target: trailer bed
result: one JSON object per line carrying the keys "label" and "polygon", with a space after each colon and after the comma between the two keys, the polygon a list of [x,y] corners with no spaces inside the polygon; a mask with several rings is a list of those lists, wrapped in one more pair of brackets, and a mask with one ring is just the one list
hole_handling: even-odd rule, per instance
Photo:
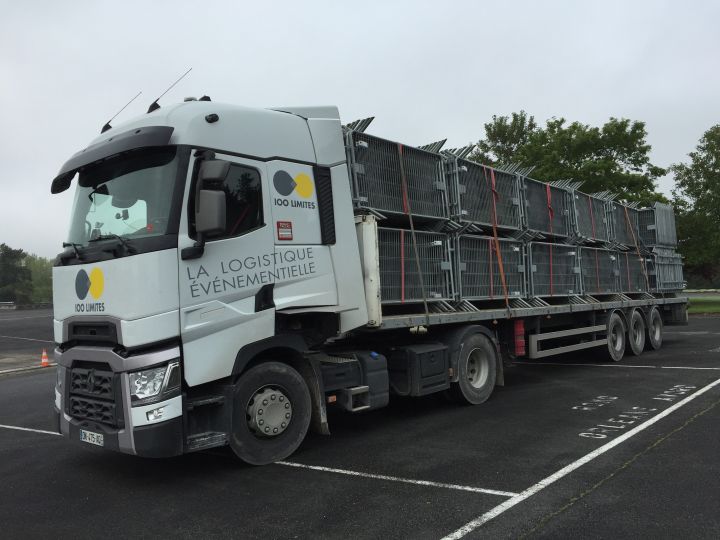
{"label": "trailer bed", "polygon": [[[602,311],[639,307],[660,306],[670,306],[688,303],[687,297],[680,296],[674,297],[645,295],[641,298],[632,298],[628,296],[617,294],[607,299],[599,300],[594,297],[584,296],[568,297],[569,303],[551,305],[521,306],[521,302],[527,304],[529,302],[512,300],[510,309],[496,307],[485,309],[469,303],[464,303],[454,311],[430,312],[429,314],[419,313],[383,316],[381,322],[376,328],[387,330],[423,326],[464,323],[493,320],[503,320],[541,316],[548,316],[581,312]],[[434,305],[432,309],[436,309],[440,306]],[[450,310],[451,306],[443,304]]]}

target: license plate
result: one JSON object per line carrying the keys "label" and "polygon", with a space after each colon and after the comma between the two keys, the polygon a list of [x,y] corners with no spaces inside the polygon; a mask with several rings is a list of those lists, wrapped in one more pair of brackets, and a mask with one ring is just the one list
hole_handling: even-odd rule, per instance
{"label": "license plate", "polygon": [[80,441],[99,446],[104,446],[104,438],[103,434],[88,431],[84,430],[80,430]]}

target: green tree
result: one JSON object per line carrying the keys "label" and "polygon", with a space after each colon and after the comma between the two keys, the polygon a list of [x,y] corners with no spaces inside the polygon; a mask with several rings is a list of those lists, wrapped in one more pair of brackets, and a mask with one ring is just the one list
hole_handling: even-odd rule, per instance
{"label": "green tree", "polygon": [[26,267],[30,270],[32,285],[32,303],[47,303],[52,302],[52,260],[32,254],[25,257],[25,261]]}
{"label": "green tree", "polygon": [[0,245],[0,301],[11,301],[20,304],[30,303],[32,292],[31,272],[26,266],[24,261],[26,253],[20,249],[14,249],[4,243]]}
{"label": "green tree", "polygon": [[595,127],[577,122],[568,124],[564,118],[554,118],[547,121],[544,127],[538,126],[533,117],[523,111],[507,116],[495,117],[485,125],[485,138],[479,142],[472,159],[492,165],[512,163],[534,167],[531,177],[542,181],[571,180],[582,182],[582,190],[589,193],[609,191],[628,201],[636,201],[644,204],[667,200],[655,191],[656,182],[666,171],[650,162],[649,154],[651,147],[646,141],[647,135],[644,123],[625,119],[610,118],[602,127]]}
{"label": "green tree", "polygon": [[520,149],[529,143],[530,137],[538,131],[538,126],[533,116],[529,116],[522,110],[518,113],[512,113],[510,117],[493,115],[492,121],[484,125],[486,137],[478,142],[472,158],[476,161],[488,165],[492,165],[501,163],[508,164],[513,162],[516,158]]}
{"label": "green tree", "polygon": [[695,150],[689,153],[690,163],[673,164],[669,170],[674,174],[675,186],[673,194],[677,215],[679,250],[685,258],[685,266],[690,285],[709,285],[720,286],[720,123],[705,132]]}

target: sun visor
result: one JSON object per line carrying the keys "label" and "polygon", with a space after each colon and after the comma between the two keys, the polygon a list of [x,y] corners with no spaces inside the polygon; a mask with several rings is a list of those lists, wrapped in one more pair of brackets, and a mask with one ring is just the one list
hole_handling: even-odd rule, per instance
{"label": "sun visor", "polygon": [[105,140],[90,146],[74,154],[63,166],[52,182],[51,193],[59,193],[69,188],[72,179],[76,173],[84,167],[94,162],[123,152],[145,147],[167,146],[175,128],[168,126],[145,126],[110,136]]}

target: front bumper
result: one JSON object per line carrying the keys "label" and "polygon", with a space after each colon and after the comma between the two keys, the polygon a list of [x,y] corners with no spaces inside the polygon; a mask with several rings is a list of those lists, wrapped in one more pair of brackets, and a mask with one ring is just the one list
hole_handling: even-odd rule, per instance
{"label": "front bumper", "polygon": [[[176,396],[153,404],[135,407],[131,407],[128,372],[158,365],[181,357],[179,347],[173,347],[148,353],[124,357],[117,355],[112,349],[105,347],[77,346],[64,351],[55,350],[55,358],[60,372],[61,390],[55,392],[55,408],[59,432],[71,440],[81,442],[80,431],[84,430],[103,434],[103,448],[145,457],[168,457],[182,454],[184,450],[184,430],[182,396]],[[93,373],[95,381],[101,381],[98,395],[88,394],[88,388],[83,386],[78,393],[77,377],[72,377],[78,373]],[[156,420],[147,412],[160,408],[164,409],[162,417]]]}
{"label": "front bumper", "polygon": [[[55,409],[56,420],[60,433],[71,440],[82,444],[79,433],[81,429],[103,434],[104,443],[103,448],[136,455],[143,457],[156,458],[176,456],[183,453],[183,421],[181,416],[153,424],[122,430],[114,429],[94,422],[80,421],[72,418]],[[126,444],[129,439],[130,447]]]}

